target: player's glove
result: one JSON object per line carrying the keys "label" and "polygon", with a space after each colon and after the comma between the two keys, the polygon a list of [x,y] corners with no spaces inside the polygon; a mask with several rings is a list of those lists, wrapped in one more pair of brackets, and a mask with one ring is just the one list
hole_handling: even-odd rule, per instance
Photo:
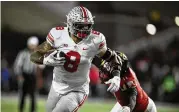
{"label": "player's glove", "polygon": [[63,65],[65,61],[65,57],[63,57],[59,56],[59,54],[57,50],[54,51],[48,55],[44,55],[43,65],[44,64],[50,66],[58,66]]}
{"label": "player's glove", "polygon": [[110,79],[106,82],[104,83],[106,84],[110,84],[110,85],[107,90],[108,91],[112,92],[113,93],[119,90],[120,86],[120,77],[119,76],[115,76],[111,79]]}
{"label": "player's glove", "polygon": [[119,112],[130,112],[130,108],[127,106],[123,106],[121,111]]}

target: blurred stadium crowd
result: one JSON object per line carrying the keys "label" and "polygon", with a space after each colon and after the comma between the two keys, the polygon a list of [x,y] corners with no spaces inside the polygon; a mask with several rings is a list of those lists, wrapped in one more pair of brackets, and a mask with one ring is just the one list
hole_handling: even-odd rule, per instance
{"label": "blurred stadium crowd", "polygon": [[[179,29],[174,22],[174,17],[178,15],[176,15],[175,10],[179,11],[179,7],[172,3],[168,4],[172,8],[165,13],[163,13],[165,16],[161,17],[162,15],[162,11],[166,11],[162,8],[167,4],[163,3],[156,3],[155,8],[161,9],[161,11],[150,11],[151,14],[141,15],[147,12],[142,11],[142,8],[135,8],[137,7],[136,3],[129,3],[129,4],[122,2],[119,3],[111,2],[110,3],[104,2],[100,4],[100,8],[98,8],[99,2],[82,2],[69,5],[69,9],[74,5],[78,4],[82,4],[89,8],[93,13],[97,15],[96,29],[102,32],[106,35],[107,41],[110,47],[125,53],[128,57],[142,87],[149,95],[154,101],[162,101],[166,102],[179,103],[179,99],[176,98],[179,92]],[[18,81],[14,73],[13,69],[14,61],[19,51],[26,47],[26,42],[27,38],[33,35],[39,37],[40,43],[45,40],[46,35],[50,29],[50,28],[60,24],[60,22],[57,24],[53,23],[43,33],[36,32],[29,30],[32,26],[28,26],[33,21],[29,17],[29,22],[27,26],[25,25],[20,27],[29,27],[28,31],[22,31],[18,30],[12,25],[8,22],[7,18],[12,17],[5,11],[10,11],[6,7],[10,5],[16,9],[15,7],[22,8],[20,6],[29,4],[27,3],[22,4],[22,3],[7,2],[2,4],[2,14],[1,43],[1,91],[10,93],[8,92],[16,93],[18,90]],[[106,92],[106,86],[99,83],[98,73],[98,69],[92,65],[90,73],[91,84],[90,97],[99,97],[103,98],[106,97],[110,98],[113,96],[111,94]],[[43,71],[43,86],[40,88],[38,88],[39,93],[43,95],[47,95],[51,84],[53,68],[51,67],[46,67]],[[155,25],[157,32],[151,33],[145,31],[146,23]],[[143,5],[149,7],[145,10],[149,10],[154,3],[150,3],[150,4],[139,2],[139,6]],[[121,6],[118,10],[116,5],[117,4]],[[42,4],[38,4],[45,7],[45,2]],[[172,17],[172,19],[167,21],[166,18],[169,18]],[[33,27],[37,27],[34,22]],[[62,4],[67,4],[69,3],[62,2]],[[18,8],[16,12],[18,17]],[[63,18],[59,20],[66,21]],[[107,17],[102,20],[103,16]],[[171,16],[167,16],[170,12]],[[113,31],[110,27],[114,27]],[[17,19],[15,22],[19,22],[21,24]],[[30,5],[34,5],[31,2]],[[134,12],[130,11],[134,9]],[[38,11],[41,12],[40,8]]]}

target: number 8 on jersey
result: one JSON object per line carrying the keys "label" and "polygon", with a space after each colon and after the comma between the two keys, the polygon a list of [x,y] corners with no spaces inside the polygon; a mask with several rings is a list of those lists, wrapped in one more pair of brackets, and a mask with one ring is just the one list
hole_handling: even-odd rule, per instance
{"label": "number 8 on jersey", "polygon": [[79,53],[74,51],[70,51],[66,53],[66,62],[64,63],[64,67],[66,71],[71,72],[76,72],[79,64],[80,63],[80,59],[81,57]]}

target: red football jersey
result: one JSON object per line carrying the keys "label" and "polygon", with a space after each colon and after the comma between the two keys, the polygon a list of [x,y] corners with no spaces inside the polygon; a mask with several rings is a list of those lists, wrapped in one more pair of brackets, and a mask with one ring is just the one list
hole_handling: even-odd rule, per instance
{"label": "red football jersey", "polygon": [[118,102],[123,106],[127,106],[129,103],[129,92],[127,90],[130,88],[135,88],[137,89],[137,93],[136,104],[134,109],[133,112],[144,112],[146,110],[148,103],[148,96],[145,92],[141,87],[136,76],[134,72],[130,67],[128,71],[128,72],[124,74],[125,75],[121,77],[120,87],[119,91],[115,92],[114,94]]}

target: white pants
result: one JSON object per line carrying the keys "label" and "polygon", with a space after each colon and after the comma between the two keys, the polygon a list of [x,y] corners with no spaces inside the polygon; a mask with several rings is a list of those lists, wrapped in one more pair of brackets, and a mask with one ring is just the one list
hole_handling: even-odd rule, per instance
{"label": "white pants", "polygon": [[[155,105],[152,99],[149,98],[149,103],[146,110],[144,111],[147,112],[157,112],[156,106]],[[122,106],[117,102],[110,112],[122,112]]]}
{"label": "white pants", "polygon": [[53,87],[51,87],[51,89],[49,93],[46,105],[46,108],[47,112],[76,112],[78,109],[84,102],[87,97],[87,95],[85,93],[81,92],[70,92],[64,95],[61,95],[56,92],[55,91]]}
{"label": "white pants", "polygon": [[156,106],[152,99],[149,98],[149,103],[145,112],[157,112]]}

